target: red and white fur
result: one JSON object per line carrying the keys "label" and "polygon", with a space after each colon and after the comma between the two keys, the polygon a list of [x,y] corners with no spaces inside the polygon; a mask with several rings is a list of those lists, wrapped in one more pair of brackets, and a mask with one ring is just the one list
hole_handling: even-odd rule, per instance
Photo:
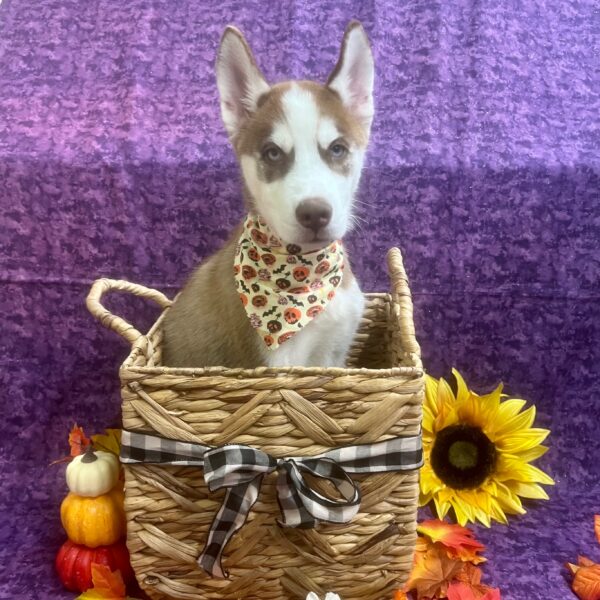
{"label": "red and white fur", "polygon": [[[322,248],[343,237],[353,224],[353,207],[372,121],[374,64],[367,36],[359,23],[353,21],[346,29],[338,62],[325,85],[307,81],[291,81],[269,85],[260,71],[242,34],[232,26],[225,30],[218,53],[216,71],[223,120],[241,167],[247,208],[263,217],[272,231],[288,244],[300,244],[304,251]],[[265,366],[343,366],[364,308],[363,296],[347,263],[337,295],[312,322],[277,349],[269,350],[249,323],[234,286],[232,271],[234,248],[241,230],[237,228],[226,246],[202,264],[192,276],[165,319],[163,361],[166,366],[193,367],[215,365],[250,367]]]}

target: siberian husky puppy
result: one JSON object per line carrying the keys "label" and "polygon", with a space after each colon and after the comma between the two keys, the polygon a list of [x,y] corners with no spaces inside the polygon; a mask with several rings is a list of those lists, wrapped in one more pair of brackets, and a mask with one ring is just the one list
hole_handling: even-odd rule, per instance
{"label": "siberian husky puppy", "polygon": [[175,367],[197,367],[217,365],[252,368],[258,366],[343,366],[364,309],[364,299],[343,249],[342,238],[352,226],[354,197],[358,186],[373,115],[374,64],[368,38],[360,23],[351,21],[344,35],[338,62],[324,85],[310,81],[288,81],[271,85],[264,78],[242,33],[232,26],[226,28],[218,50],[216,74],[223,120],[240,165],[247,216],[233,232],[228,243],[195,271],[166,316],[164,325],[163,365]]}

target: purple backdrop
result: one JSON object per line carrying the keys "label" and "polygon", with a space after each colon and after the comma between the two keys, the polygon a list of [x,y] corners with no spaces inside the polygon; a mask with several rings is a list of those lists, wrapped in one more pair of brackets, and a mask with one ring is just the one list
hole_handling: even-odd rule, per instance
{"label": "purple backdrop", "polygon": [[[453,364],[482,393],[504,379],[508,390],[537,404],[539,425],[552,428],[551,451],[538,463],[557,480],[550,502],[530,505],[528,515],[479,534],[489,546],[485,580],[502,588],[505,600],[571,599],[562,564],[582,552],[600,561],[600,548],[593,539],[592,516],[600,510],[599,373],[600,106],[599,15],[595,0],[551,2],[339,0],[323,2],[167,1],[94,2],[5,0],[0,6],[0,293],[4,317],[0,346],[3,417],[0,433],[1,494],[0,499],[0,597],[15,599],[39,597],[66,598],[50,566],[62,539],[58,508],[66,490],[61,468],[46,465],[65,453],[68,428],[75,420],[93,432],[119,421],[118,366],[128,351],[125,344],[91,320],[83,304],[91,281],[100,275],[129,279],[173,294],[196,263],[218,247],[242,213],[238,172],[220,122],[213,66],[216,44],[225,25],[233,21],[245,31],[267,76],[274,80],[290,77],[325,78],[335,61],[343,29],[350,18],[360,18],[371,36],[377,65],[376,118],[361,191],[363,226],[350,240],[355,269],[366,291],[387,289],[383,252],[393,244],[402,247],[414,294],[417,329],[428,371],[443,376]],[[157,314],[141,302],[116,298],[109,305],[146,328]]]}

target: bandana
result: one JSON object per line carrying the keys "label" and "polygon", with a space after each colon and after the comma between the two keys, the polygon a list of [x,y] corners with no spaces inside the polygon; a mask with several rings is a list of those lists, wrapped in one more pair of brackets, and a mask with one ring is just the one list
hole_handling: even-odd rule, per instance
{"label": "bandana", "polygon": [[301,247],[295,244],[286,245],[270,231],[266,223],[261,217],[249,214],[244,224],[243,231],[236,248],[234,271],[237,290],[251,324],[258,332],[268,348],[275,349],[288,340],[325,309],[326,304],[332,300],[341,281],[344,265],[344,255],[342,243],[338,239],[323,249],[303,253]]}

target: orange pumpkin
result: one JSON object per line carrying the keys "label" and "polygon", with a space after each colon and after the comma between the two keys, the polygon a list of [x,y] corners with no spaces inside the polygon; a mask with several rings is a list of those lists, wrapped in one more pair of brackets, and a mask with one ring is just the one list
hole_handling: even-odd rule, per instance
{"label": "orange pumpkin", "polygon": [[70,540],[77,544],[81,544],[91,548],[106,545],[110,545],[118,541],[126,533],[126,521],[124,509],[124,495],[122,489],[116,488],[110,492],[96,497],[84,497],[69,493],[61,505],[61,520],[64,528]]}

